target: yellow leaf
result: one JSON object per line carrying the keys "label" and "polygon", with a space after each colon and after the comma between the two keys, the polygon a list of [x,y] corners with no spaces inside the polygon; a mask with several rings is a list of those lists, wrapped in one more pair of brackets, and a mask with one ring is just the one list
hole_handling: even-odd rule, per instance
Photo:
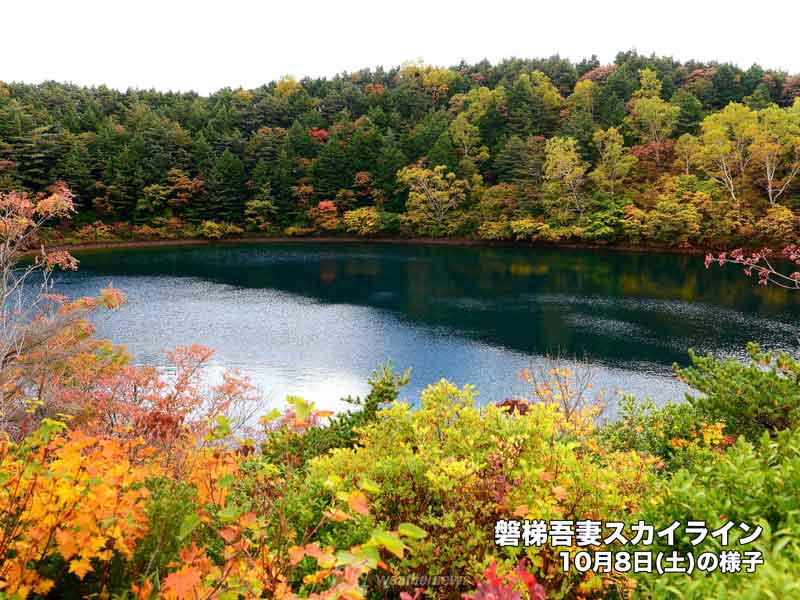
{"label": "yellow leaf", "polygon": [[77,575],[79,579],[83,579],[86,574],[93,569],[89,560],[85,558],[81,559],[77,559],[70,562],[69,572]]}

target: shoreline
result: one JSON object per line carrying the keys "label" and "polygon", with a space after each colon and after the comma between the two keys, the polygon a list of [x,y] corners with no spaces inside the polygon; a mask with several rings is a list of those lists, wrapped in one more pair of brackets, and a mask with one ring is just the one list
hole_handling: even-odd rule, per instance
{"label": "shoreline", "polygon": [[665,246],[650,246],[615,244],[593,244],[501,241],[466,238],[371,238],[348,236],[324,236],[302,237],[274,236],[245,236],[215,240],[199,238],[156,240],[134,240],[104,241],[46,246],[51,250],[67,250],[71,252],[102,250],[190,246],[256,244],[338,244],[418,245],[461,246],[466,247],[475,246],[482,247],[579,250],[663,254],[690,255],[700,256],[715,251],[703,248],[684,248]]}

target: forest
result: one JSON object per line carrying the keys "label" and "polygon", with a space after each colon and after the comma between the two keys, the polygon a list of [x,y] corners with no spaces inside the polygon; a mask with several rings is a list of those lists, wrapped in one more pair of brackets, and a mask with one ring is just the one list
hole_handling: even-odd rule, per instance
{"label": "forest", "polygon": [[255,89],[223,89],[205,98],[196,94],[80,87],[52,82],[35,85],[0,82],[0,190],[46,191],[55,181],[65,181],[74,195],[77,215],[43,233],[51,241],[65,243],[253,235],[280,236],[448,237],[470,239],[711,248],[786,245],[796,237],[800,158],[800,76],[753,66],[746,70],[727,64],[687,62],[629,52],[620,53],[613,64],[602,66],[595,57],[575,63],[557,56],[440,68],[420,62],[299,81],[288,76]]}

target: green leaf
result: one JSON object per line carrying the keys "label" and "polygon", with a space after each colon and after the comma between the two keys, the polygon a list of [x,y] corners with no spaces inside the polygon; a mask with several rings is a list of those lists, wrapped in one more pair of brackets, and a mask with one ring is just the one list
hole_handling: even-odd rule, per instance
{"label": "green leaf", "polygon": [[259,419],[260,422],[265,423],[272,421],[279,417],[281,413],[276,407],[269,412],[265,415]]}
{"label": "green leaf", "polygon": [[191,513],[185,517],[180,527],[178,535],[178,539],[182,541],[188,537],[201,522],[200,518],[196,513]]}
{"label": "green leaf", "polygon": [[230,523],[235,521],[239,517],[241,512],[240,507],[233,504],[229,504],[217,513],[219,519],[226,523]]}
{"label": "green leaf", "polygon": [[361,489],[370,493],[371,494],[378,494],[381,490],[379,485],[373,481],[367,478],[362,478],[360,481],[360,485]]}
{"label": "green leaf", "polygon": [[220,487],[227,488],[234,484],[235,480],[234,476],[231,474],[226,474],[217,481],[217,485]]}
{"label": "green leaf", "polygon": [[399,558],[402,558],[406,546],[397,535],[388,532],[377,530],[372,535],[372,539],[377,545],[381,546]]}
{"label": "green leaf", "polygon": [[426,531],[417,526],[413,524],[407,523],[403,523],[399,525],[398,530],[399,534],[404,536],[409,537],[416,539],[424,539],[428,535]]}
{"label": "green leaf", "polygon": [[311,403],[300,397],[288,395],[286,399],[287,403],[294,407],[296,418],[299,421],[306,421],[310,415],[313,407]]}

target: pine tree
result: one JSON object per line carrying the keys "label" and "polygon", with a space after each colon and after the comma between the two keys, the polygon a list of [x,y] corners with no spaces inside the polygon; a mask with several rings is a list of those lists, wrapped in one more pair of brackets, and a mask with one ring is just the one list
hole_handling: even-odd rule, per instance
{"label": "pine tree", "polygon": [[213,167],[209,183],[209,190],[211,205],[213,209],[213,215],[208,216],[217,220],[240,222],[243,218],[245,201],[247,193],[245,185],[245,172],[243,163],[239,157],[229,150],[225,150],[216,161]]}

